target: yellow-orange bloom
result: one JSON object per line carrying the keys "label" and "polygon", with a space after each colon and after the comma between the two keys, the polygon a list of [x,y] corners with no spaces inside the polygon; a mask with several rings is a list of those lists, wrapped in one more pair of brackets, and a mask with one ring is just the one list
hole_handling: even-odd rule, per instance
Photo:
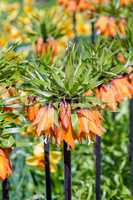
{"label": "yellow-orange bloom", "polygon": [[60,145],[64,138],[65,132],[61,125],[59,127],[55,127],[54,130],[54,134],[57,144]]}
{"label": "yellow-orange bloom", "polygon": [[97,21],[96,26],[98,33],[103,34],[105,36],[109,36],[114,37],[116,35],[116,31],[117,27],[115,21],[116,20],[112,17],[105,16],[101,16]]}
{"label": "yellow-orange bloom", "polygon": [[122,37],[124,37],[126,33],[126,29],[125,31],[126,22],[125,19],[120,19],[119,21],[115,21],[117,20],[113,17],[106,16],[102,16],[97,20],[96,24],[96,28],[98,33],[108,37],[109,36],[114,37],[118,34]]}
{"label": "yellow-orange bloom", "polygon": [[35,51],[38,56],[41,56],[46,55],[50,53],[51,53],[51,62],[53,62],[54,57],[57,56],[58,52],[58,41],[54,39],[48,39],[45,43],[44,40],[42,37],[39,37],[36,42],[35,47]]}
{"label": "yellow-orange bloom", "polygon": [[64,129],[67,130],[69,127],[71,123],[71,109],[70,104],[67,104],[64,100],[62,103],[61,101],[60,108],[60,117],[61,123]]}
{"label": "yellow-orange bloom", "polygon": [[74,139],[72,126],[71,121],[71,109],[70,104],[69,104],[64,101],[62,101],[60,105],[60,120],[62,127],[63,128],[65,133],[64,134],[64,138],[63,136],[64,141],[68,143],[72,149],[73,147],[74,149]]}
{"label": "yellow-orange bloom", "polygon": [[94,110],[85,109],[81,109],[77,112],[78,114],[79,124],[79,128],[78,139],[82,139],[82,136],[84,139],[84,137],[86,138],[93,139],[94,135],[98,135],[101,136],[105,131],[106,130],[102,127],[101,122],[102,124],[102,117],[100,113],[98,112],[100,111]]}
{"label": "yellow-orange bloom", "polygon": [[36,126],[37,129],[36,130],[38,136],[40,136],[42,134],[46,135],[50,135],[54,129],[54,111],[55,113],[53,106],[49,105],[48,105],[44,106],[45,107],[40,108],[34,121],[33,122],[33,126]]}
{"label": "yellow-orange bloom", "polygon": [[93,0],[91,1],[95,4],[106,4],[110,2],[110,0]]}
{"label": "yellow-orange bloom", "polygon": [[121,53],[120,52],[117,56],[117,60],[122,64],[125,64],[126,63],[126,59],[124,55]]}
{"label": "yellow-orange bloom", "polygon": [[104,104],[106,104],[107,107],[113,111],[116,112],[117,108],[117,103],[115,98],[116,94],[116,92],[112,86],[111,84],[107,84],[109,85],[104,85],[102,86],[98,89],[96,89],[96,95],[98,99],[102,100]]}
{"label": "yellow-orange bloom", "polygon": [[96,89],[96,94],[97,98],[103,101],[105,106],[112,110],[112,111],[116,112],[118,103],[121,103],[124,99],[126,97],[130,99],[132,98],[133,92],[132,77],[129,81],[129,77],[127,76],[123,76],[125,77],[121,77],[113,79],[109,84],[101,86],[101,87]]}
{"label": "yellow-orange bloom", "polygon": [[[31,166],[34,166],[40,169],[44,169],[44,147],[42,143],[39,144],[35,146],[33,151],[33,155],[28,157],[26,160],[26,163]],[[57,151],[51,151],[50,154],[50,169],[52,173],[56,172],[57,168],[57,165],[61,158],[61,153]]]}
{"label": "yellow-orange bloom", "polygon": [[73,132],[74,134],[74,132],[72,128],[72,126],[71,124],[66,132],[65,130],[64,137],[64,141],[73,149],[75,147],[74,138]]}
{"label": "yellow-orange bloom", "polygon": [[12,174],[12,171],[10,162],[8,156],[8,152],[7,154],[6,150],[0,148],[0,180],[4,180],[5,179]]}
{"label": "yellow-orange bloom", "polygon": [[78,11],[82,12],[88,9],[91,10],[93,10],[94,12],[95,8],[92,2],[90,2],[86,0],[58,0],[59,4],[63,5],[67,10],[74,12]]}
{"label": "yellow-orange bloom", "polygon": [[116,101],[120,103],[123,101],[125,97],[128,97],[130,99],[132,98],[133,92],[133,86],[129,83],[128,79],[129,78],[125,76],[125,77],[118,78],[113,80],[112,83],[112,84],[114,87],[116,91]]}

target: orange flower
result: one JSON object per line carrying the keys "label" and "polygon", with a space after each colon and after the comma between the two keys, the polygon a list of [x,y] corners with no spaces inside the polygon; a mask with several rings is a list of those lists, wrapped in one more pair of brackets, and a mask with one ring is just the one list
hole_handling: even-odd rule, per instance
{"label": "orange flower", "polygon": [[74,142],[74,138],[72,126],[70,125],[68,129],[64,134],[64,141],[73,149],[75,145]]}
{"label": "orange flower", "polygon": [[43,49],[44,41],[42,37],[39,37],[36,42],[35,49],[36,54],[40,56],[41,54],[42,56]]}
{"label": "orange flower", "polygon": [[86,139],[90,138],[90,132],[88,124],[89,124],[88,118],[84,116],[79,113],[78,112],[79,125],[79,129],[78,136],[77,136],[79,140],[82,138],[88,138]]}
{"label": "orange flower", "polygon": [[118,61],[122,64],[125,64],[126,63],[126,59],[124,55],[121,53],[120,52],[117,56]]}
{"label": "orange flower", "polygon": [[72,126],[71,121],[71,109],[70,104],[69,104],[64,101],[62,101],[60,105],[60,119],[61,125],[64,130],[64,135],[62,131],[64,141],[65,141],[69,144],[71,148],[74,148],[74,139]]}
{"label": "orange flower", "polygon": [[99,111],[94,110],[82,109],[78,111],[79,125],[79,130],[78,137],[80,140],[83,136],[84,137],[91,139],[95,136],[93,135],[97,135],[101,136],[104,131],[105,133],[105,129],[101,126],[102,118],[101,113],[100,115]]}
{"label": "orange flower", "polygon": [[64,138],[64,136],[65,132],[61,126],[59,127],[55,127],[54,132],[54,134],[57,144],[60,145]]}
{"label": "orange flower", "polygon": [[117,32],[116,31],[117,27],[115,21],[116,20],[112,17],[105,16],[101,16],[96,23],[96,26],[98,33],[103,34],[105,36],[109,36],[113,37],[116,36]]}
{"label": "orange flower", "polygon": [[27,118],[31,121],[34,121],[39,110],[40,106],[37,102],[36,104],[33,105],[28,107],[26,110],[27,114]]}
{"label": "orange flower", "polygon": [[61,126],[61,123],[59,127],[55,127],[53,131],[54,132],[54,136],[58,145],[60,145],[62,141],[64,141],[72,148],[74,148],[75,144],[74,143],[74,138],[75,140],[74,136],[73,132],[74,132],[71,123],[69,126],[67,130],[63,129],[62,124]]}
{"label": "orange flower", "polygon": [[96,4],[106,4],[110,2],[110,0],[91,0]]}
{"label": "orange flower", "polygon": [[127,76],[115,79],[112,81],[112,85],[113,85],[116,91],[116,98],[117,102],[121,103],[124,99],[126,97],[128,97],[130,100],[132,97],[133,91],[133,87],[129,82],[127,77],[125,77]]}
{"label": "orange flower", "polygon": [[0,180],[4,180],[5,179],[12,174],[12,171],[10,162],[8,158],[8,152],[7,151],[0,148]]}
{"label": "orange flower", "polygon": [[124,18],[120,20],[117,24],[118,30],[118,34],[122,37],[124,37],[126,34],[126,29],[125,28],[127,24],[125,19]]}
{"label": "orange flower", "polygon": [[68,104],[64,101],[62,101],[60,105],[60,117],[61,123],[64,129],[67,130],[68,130],[69,126],[70,128],[71,120],[71,109],[70,104]]}
{"label": "orange flower", "polygon": [[54,129],[54,109],[51,105],[47,105],[39,109],[38,113],[33,123],[33,126],[36,126],[37,130],[36,131],[38,136],[40,136],[42,134],[49,135]]}
{"label": "orange flower", "polygon": [[106,106],[112,110],[112,111],[116,112],[117,107],[118,103],[120,103],[125,99],[123,98],[128,97],[130,99],[132,98],[133,92],[133,86],[130,82],[128,76],[124,76],[124,77],[117,78],[111,81],[111,83],[100,87],[101,88],[96,89],[96,94],[97,98],[102,99],[100,100],[104,101],[105,105]]}
{"label": "orange flower", "polygon": [[37,103],[36,98],[35,96],[30,96],[26,99],[27,103],[26,101],[25,111],[27,119],[31,121],[32,123],[34,121],[38,112],[40,107],[39,103]]}
{"label": "orange flower", "polygon": [[42,37],[39,37],[37,40],[37,41],[35,45],[35,51],[38,56],[42,56],[50,52],[51,52],[52,60],[53,62],[53,58],[58,54],[58,43],[57,41],[53,39],[48,39],[45,43],[44,40]]}
{"label": "orange flower", "polygon": [[92,96],[93,94],[92,90],[89,90],[85,92],[84,95],[85,96]]}
{"label": "orange flower", "polygon": [[133,1],[131,0],[120,0],[120,5],[122,6],[126,6],[132,3]]}
{"label": "orange flower", "polygon": [[82,12],[83,11],[88,10],[95,11],[95,7],[94,7],[93,3],[86,0],[80,0],[78,8],[78,10]]}
{"label": "orange flower", "polygon": [[116,92],[112,86],[111,84],[107,84],[109,85],[104,85],[100,87],[100,88],[96,90],[96,94],[97,98],[98,98],[104,102],[108,108],[109,108],[113,111],[116,112],[117,108],[117,103],[115,98]]}
{"label": "orange flower", "polygon": [[91,10],[93,10],[94,12],[95,8],[92,2],[88,2],[87,0],[58,0],[59,4],[63,5],[67,10],[74,12],[78,11],[82,12],[88,9]]}
{"label": "orange flower", "polygon": [[96,24],[96,28],[98,33],[108,37],[109,36],[114,37],[118,34],[122,37],[124,37],[126,33],[125,29],[126,23],[125,19],[119,19],[121,20],[117,22],[115,18],[113,17],[106,16],[102,16],[97,20]]}

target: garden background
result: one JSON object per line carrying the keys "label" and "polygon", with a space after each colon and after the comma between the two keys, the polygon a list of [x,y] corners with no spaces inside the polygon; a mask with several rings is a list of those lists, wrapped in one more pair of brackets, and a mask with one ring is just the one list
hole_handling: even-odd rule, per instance
{"label": "garden background", "polygon": [[[107,130],[102,139],[101,144],[102,158],[101,163],[102,173],[101,178],[102,200],[132,200],[130,192],[131,184],[130,163],[129,150],[130,146],[129,119],[130,112],[129,111],[129,102],[126,98],[114,116],[111,111],[106,111],[104,114],[104,126]],[[10,200],[38,200],[45,199],[44,195],[45,182],[44,171],[36,166],[32,166],[28,164],[28,159],[33,153],[34,148],[40,143],[41,139],[35,139],[31,136],[28,136],[24,133],[19,133],[14,135],[17,142],[17,145],[10,157],[12,162],[13,170],[13,175],[9,177],[10,185]],[[25,55],[31,46],[31,40],[34,41],[34,37],[28,33],[28,28],[29,20],[32,20],[32,16],[38,12],[41,16],[42,12],[53,13],[52,8],[57,14],[60,9],[56,2],[52,0],[42,1],[37,1],[37,3],[30,1],[0,0],[0,46],[1,48],[8,43],[19,41],[23,42],[19,47],[19,51],[22,51]],[[95,200],[95,156],[94,149],[95,143],[88,143],[87,141],[83,141],[82,145],[76,145],[75,149],[72,152],[72,188],[73,200]],[[53,160],[52,184],[53,200],[64,200],[63,183],[64,185],[63,159],[57,157],[62,154],[62,149],[55,144],[51,144],[51,150],[60,152],[61,154],[57,155],[56,153],[51,156],[51,164]],[[77,32],[80,32],[80,36],[91,38],[91,22],[86,22],[81,12],[77,18],[78,28]],[[70,26],[70,30],[66,30],[66,36],[60,43],[61,49],[65,42],[73,38],[73,33],[71,32],[72,20],[68,19],[64,28],[69,29],[68,26]],[[2,187],[0,187],[0,195],[2,192]],[[35,24],[34,31],[38,28]],[[56,14],[58,24],[59,21],[58,16]],[[23,8],[25,13],[21,13]],[[50,20],[46,22],[50,25]]]}

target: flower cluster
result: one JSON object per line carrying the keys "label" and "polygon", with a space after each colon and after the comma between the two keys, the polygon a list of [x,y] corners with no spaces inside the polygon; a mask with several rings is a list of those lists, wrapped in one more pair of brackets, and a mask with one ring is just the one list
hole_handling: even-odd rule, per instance
{"label": "flower cluster", "polygon": [[113,17],[106,16],[102,16],[97,20],[96,25],[97,33],[100,34],[104,35],[105,36],[115,37],[116,35],[120,35],[121,37],[125,37],[126,33],[126,20],[124,18],[119,20],[117,20]]}
{"label": "flower cluster", "polygon": [[[29,114],[28,119],[32,121],[32,126],[35,128],[37,136],[43,135],[48,138],[51,137],[55,138],[57,144],[60,145],[64,140],[71,148],[75,148],[74,147],[75,140],[82,141],[82,139],[87,139],[93,141],[96,135],[100,136],[106,131],[102,126],[103,119],[99,109],[94,109],[80,109],[72,110],[71,104],[64,100],[62,100],[59,106],[59,111],[57,111],[52,104],[49,104],[39,108],[37,103],[29,108],[30,110]],[[131,99],[133,94],[133,86],[131,80],[127,75],[125,76],[121,76],[113,79],[110,83],[99,86],[95,91],[96,93],[96,97],[102,101],[101,109],[107,108],[116,113],[118,105],[127,97],[127,98]],[[85,93],[85,96],[91,96],[92,94],[90,91]]]}
{"label": "flower cluster", "polygon": [[[38,136],[43,135],[46,137],[54,137],[58,145],[59,145],[64,141],[72,148],[74,148],[75,144],[74,145],[74,140],[77,140],[82,141],[82,139],[94,140],[95,136],[96,135],[97,135],[101,136],[105,131],[101,124],[102,122],[102,117],[99,111],[94,109],[79,109],[75,111],[72,111],[70,104],[63,100],[60,104],[59,115],[58,117],[56,109],[51,105],[47,105],[40,108],[37,114],[35,119],[32,124],[36,129],[36,133]],[[34,110],[34,106],[30,109]],[[75,117],[74,119],[72,118]]]}
{"label": "flower cluster", "polygon": [[105,107],[109,108],[110,109],[114,112],[118,111],[117,110],[118,104],[120,104],[125,98],[126,97],[130,99],[132,98],[133,92],[133,86],[128,77],[129,76],[121,76],[112,80],[111,82],[96,89],[96,94],[97,98],[101,99],[104,103],[105,101]]}
{"label": "flower cluster", "polygon": [[82,12],[89,9],[90,10],[94,11],[95,9],[94,5],[92,5],[94,4],[86,0],[58,0],[59,4],[64,6],[66,10],[67,9],[68,11],[77,12],[75,11]]}

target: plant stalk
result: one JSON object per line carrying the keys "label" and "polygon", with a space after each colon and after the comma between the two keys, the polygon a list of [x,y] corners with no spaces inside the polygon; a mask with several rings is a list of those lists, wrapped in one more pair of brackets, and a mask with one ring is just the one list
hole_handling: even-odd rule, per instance
{"label": "plant stalk", "polygon": [[71,200],[71,152],[68,148],[68,146],[66,142],[64,142],[64,188],[65,196],[65,200]]}
{"label": "plant stalk", "polygon": [[131,194],[133,197],[133,97],[130,101],[130,153],[131,167]]}
{"label": "plant stalk", "polygon": [[101,200],[101,138],[98,136],[96,136],[96,144],[95,149],[96,163],[96,200]]}
{"label": "plant stalk", "polygon": [[9,200],[9,183],[8,179],[5,179],[2,183],[2,189],[3,193],[2,196],[2,200]]}
{"label": "plant stalk", "polygon": [[92,43],[95,43],[95,23],[93,21],[91,24],[91,33],[92,31],[91,35],[91,39]]}
{"label": "plant stalk", "polygon": [[73,12],[72,20],[73,24],[73,27],[74,39],[75,44],[77,41],[77,23],[76,12],[77,11]]}
{"label": "plant stalk", "polygon": [[50,158],[49,151],[50,153],[49,149],[50,151],[50,145],[48,140],[47,143],[44,143],[44,158],[45,162],[44,160],[45,164],[44,162],[45,166],[45,174],[46,188],[45,187],[46,191],[46,199],[48,200],[52,200],[51,187],[51,181],[50,166]]}

